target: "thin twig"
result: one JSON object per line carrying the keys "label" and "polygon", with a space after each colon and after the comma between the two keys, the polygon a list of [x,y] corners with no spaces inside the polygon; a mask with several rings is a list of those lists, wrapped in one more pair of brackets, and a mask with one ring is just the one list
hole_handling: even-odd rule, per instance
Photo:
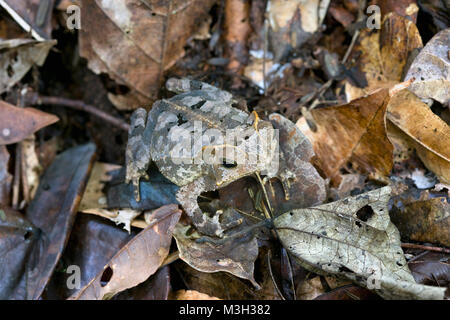
{"label": "thin twig", "polygon": [[450,249],[438,247],[429,246],[416,244],[410,243],[402,243],[401,246],[403,248],[413,249],[417,249],[431,251],[437,252],[450,253]]}
{"label": "thin twig", "polygon": [[353,35],[351,42],[341,62],[341,64],[345,64],[355,44],[358,37],[359,37],[360,31],[358,30],[357,29]]}
{"label": "thin twig", "polygon": [[267,90],[266,73],[266,56],[267,52],[268,34],[268,28],[267,17],[265,17],[264,20],[264,33],[263,52],[263,84],[264,96],[268,95],[267,94]]}
{"label": "thin twig", "polygon": [[128,131],[130,125],[123,120],[115,117],[91,105],[86,104],[80,100],[75,100],[58,97],[48,96],[36,96],[34,100],[33,104],[42,105],[57,105],[74,109],[90,113],[91,114],[106,121],[123,130]]}
{"label": "thin twig", "polygon": [[286,300],[286,299],[281,292],[277,284],[273,275],[271,264],[271,252],[269,249],[267,256],[267,261],[269,273],[274,286],[279,296],[282,300]]}

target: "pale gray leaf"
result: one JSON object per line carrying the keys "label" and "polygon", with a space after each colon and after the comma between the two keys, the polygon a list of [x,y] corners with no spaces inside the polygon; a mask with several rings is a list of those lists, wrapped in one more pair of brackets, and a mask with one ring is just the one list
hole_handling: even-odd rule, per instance
{"label": "pale gray leaf", "polygon": [[436,34],[425,46],[414,60],[404,80],[415,78],[415,80],[408,89],[421,98],[426,99],[432,98],[442,103],[447,103],[450,99],[450,63],[449,59],[450,41],[450,27]]}
{"label": "pale gray leaf", "polygon": [[0,40],[0,94],[4,93],[21,80],[34,64],[41,66],[44,62],[51,48],[56,44],[56,40],[43,41],[39,41],[28,39],[13,39],[9,40]]}
{"label": "pale gray leaf", "polygon": [[421,285],[416,283],[408,267],[401,246],[399,231],[390,220],[387,205],[391,191],[391,187],[385,187],[353,197],[311,208],[294,210],[283,214],[275,219],[274,224],[277,229],[281,242],[305,267],[319,274],[333,274],[337,276],[344,277],[370,289],[374,289],[381,297],[388,299],[443,299],[445,288],[441,288]]}

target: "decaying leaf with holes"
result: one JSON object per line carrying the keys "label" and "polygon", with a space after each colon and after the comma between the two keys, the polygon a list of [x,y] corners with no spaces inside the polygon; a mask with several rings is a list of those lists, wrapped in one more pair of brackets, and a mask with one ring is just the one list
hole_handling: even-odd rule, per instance
{"label": "decaying leaf with holes", "polygon": [[391,191],[391,187],[384,187],[360,195],[315,207],[304,209],[294,210],[275,218],[274,224],[283,245],[305,268],[320,274],[332,274],[349,279],[376,292],[385,299],[444,299],[445,288],[434,287],[417,284],[408,268],[400,243],[400,235],[396,227],[390,220],[387,205]]}
{"label": "decaying leaf with holes", "polygon": [[0,40],[0,49],[1,53],[0,58],[0,94],[6,92],[22,79],[34,64],[41,66],[44,62],[51,48],[56,44],[56,40],[43,41],[39,41],[28,39],[13,39],[9,40]]}
{"label": "decaying leaf with holes", "polygon": [[112,93],[107,96],[118,109],[133,110],[140,106],[148,104],[156,100],[161,84],[163,72],[173,65],[184,53],[184,46],[189,37],[193,35],[199,25],[198,21],[205,19],[214,1],[210,0],[179,1],[171,0],[117,0],[113,1],[87,0],[82,0],[81,12],[83,26],[79,33],[80,47],[80,55],[87,59],[89,68],[98,74],[103,73],[107,74],[120,85],[126,86],[127,89]]}

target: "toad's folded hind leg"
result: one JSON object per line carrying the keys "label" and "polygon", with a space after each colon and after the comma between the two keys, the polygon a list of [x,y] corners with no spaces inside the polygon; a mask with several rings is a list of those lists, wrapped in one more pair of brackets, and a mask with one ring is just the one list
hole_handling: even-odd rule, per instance
{"label": "toad's folded hind leg", "polygon": [[205,235],[222,238],[224,236],[224,232],[241,224],[243,219],[239,219],[223,225],[220,221],[221,210],[219,210],[211,217],[203,213],[198,204],[197,200],[201,193],[214,190],[214,188],[208,188],[204,178],[201,178],[191,183],[180,188],[176,195],[177,199],[192,221],[199,232]]}
{"label": "toad's folded hind leg", "polygon": [[136,201],[140,201],[139,183],[141,178],[148,179],[147,170],[151,161],[151,158],[149,146],[150,142],[147,139],[145,134],[147,113],[145,109],[139,108],[132,114],[128,140],[126,151],[126,173],[125,182],[128,183],[132,182]]}

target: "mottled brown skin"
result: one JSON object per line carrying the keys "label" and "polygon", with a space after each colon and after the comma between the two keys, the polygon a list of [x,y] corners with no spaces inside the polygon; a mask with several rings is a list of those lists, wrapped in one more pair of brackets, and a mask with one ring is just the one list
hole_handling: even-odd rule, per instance
{"label": "mottled brown skin", "polygon": [[[148,178],[146,172],[151,161],[155,162],[163,175],[180,187],[177,195],[177,199],[191,218],[198,231],[206,235],[221,237],[226,230],[237,225],[239,220],[223,226],[219,220],[220,210],[212,217],[206,216],[199,207],[197,200],[201,193],[218,189],[240,178],[265,170],[270,177],[276,175],[271,168],[272,160],[276,153],[277,147],[272,125],[233,107],[234,101],[230,93],[201,82],[184,79],[169,79],[166,85],[168,89],[179,94],[169,99],[157,101],[147,115],[144,109],[137,109],[132,116],[126,155],[127,172],[125,181],[133,183],[137,191],[136,196],[139,200],[138,186],[141,178]],[[230,132],[242,132],[246,138],[233,145],[227,144],[236,154],[237,163],[225,158],[223,162],[208,163],[201,155],[205,153],[214,154],[221,152],[226,155],[224,141],[201,138],[213,133],[221,133],[223,137]],[[269,153],[262,155],[258,146],[259,141],[269,141]],[[255,163],[248,161],[239,161],[256,155],[262,160]],[[180,159],[185,159],[186,163],[180,163]],[[181,148],[183,141],[187,144]],[[184,151],[183,157],[178,156]]]}

